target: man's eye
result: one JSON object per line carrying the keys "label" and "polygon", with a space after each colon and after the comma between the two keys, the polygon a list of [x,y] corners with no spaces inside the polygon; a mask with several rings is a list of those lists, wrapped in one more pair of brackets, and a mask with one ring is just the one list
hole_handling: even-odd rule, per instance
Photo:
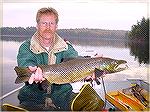
{"label": "man's eye", "polygon": [[47,22],[42,22],[43,25],[47,25]]}
{"label": "man's eye", "polygon": [[53,22],[41,22],[40,24],[44,26],[51,25],[55,25],[57,23]]}

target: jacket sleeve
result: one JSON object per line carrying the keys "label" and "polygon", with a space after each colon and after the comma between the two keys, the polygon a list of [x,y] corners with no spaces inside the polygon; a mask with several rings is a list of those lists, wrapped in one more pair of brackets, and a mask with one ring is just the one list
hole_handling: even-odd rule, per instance
{"label": "jacket sleeve", "polygon": [[20,47],[18,52],[17,59],[18,66],[28,67],[29,66],[36,66],[37,65],[36,62],[36,58],[30,49],[30,43],[27,41],[23,43]]}
{"label": "jacket sleeve", "polygon": [[75,50],[71,44],[67,43],[68,44],[68,48],[64,53],[63,58],[74,58],[78,56],[78,52]]}

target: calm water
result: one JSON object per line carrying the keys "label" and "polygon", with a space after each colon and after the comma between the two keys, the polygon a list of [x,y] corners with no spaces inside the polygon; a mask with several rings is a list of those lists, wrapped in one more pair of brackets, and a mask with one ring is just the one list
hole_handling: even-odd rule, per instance
{"label": "calm water", "polygon": [[[83,41],[76,40],[72,40],[73,45],[76,50],[78,51],[79,55],[86,56],[93,56],[96,54],[100,55],[100,56],[113,58],[118,59],[123,59],[127,61],[128,63],[129,69],[124,71],[112,74],[109,74],[103,78],[106,82],[109,81],[115,81],[126,80],[127,78],[132,79],[130,78],[135,78],[142,79],[148,81],[149,69],[147,68],[149,68],[147,64],[139,64],[139,62],[137,58],[134,58],[136,57],[131,55],[133,55],[127,45],[126,42],[120,41],[110,40],[112,41],[104,40],[95,40],[97,41],[91,40],[87,40],[86,42],[82,40]],[[23,84],[16,84],[14,83],[16,76],[14,69],[15,66],[17,65],[16,60],[17,52],[22,42],[8,41],[2,41],[2,45],[3,53],[1,56],[1,60],[4,60],[0,62],[1,65],[3,70],[2,71],[2,95],[3,95],[22,85]]]}

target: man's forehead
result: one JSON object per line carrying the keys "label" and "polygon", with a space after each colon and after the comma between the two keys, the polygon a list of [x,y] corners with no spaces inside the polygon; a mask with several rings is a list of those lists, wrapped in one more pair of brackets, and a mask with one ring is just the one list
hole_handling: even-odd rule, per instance
{"label": "man's forehead", "polygon": [[41,14],[40,18],[41,17],[57,17],[52,13],[49,13],[45,14]]}
{"label": "man's forehead", "polygon": [[44,19],[42,20],[47,19],[56,19],[56,16],[53,14],[42,14],[40,17],[40,19]]}

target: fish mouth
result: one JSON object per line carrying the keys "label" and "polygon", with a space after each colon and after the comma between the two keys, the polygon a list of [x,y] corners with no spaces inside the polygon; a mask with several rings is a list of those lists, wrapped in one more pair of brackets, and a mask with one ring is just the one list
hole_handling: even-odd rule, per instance
{"label": "fish mouth", "polygon": [[108,73],[113,73],[122,71],[127,69],[128,68],[127,63],[127,61],[123,60],[118,60],[118,61],[111,63],[113,64],[108,65],[107,69],[104,70]]}
{"label": "fish mouth", "polygon": [[119,72],[124,70],[128,68],[127,63],[128,62],[124,60],[120,60],[116,62],[118,64],[115,64],[114,68],[114,72]]}
{"label": "fish mouth", "polygon": [[114,72],[118,72],[128,69],[126,68],[130,68],[126,65],[128,64],[123,64],[119,65],[114,68]]}

